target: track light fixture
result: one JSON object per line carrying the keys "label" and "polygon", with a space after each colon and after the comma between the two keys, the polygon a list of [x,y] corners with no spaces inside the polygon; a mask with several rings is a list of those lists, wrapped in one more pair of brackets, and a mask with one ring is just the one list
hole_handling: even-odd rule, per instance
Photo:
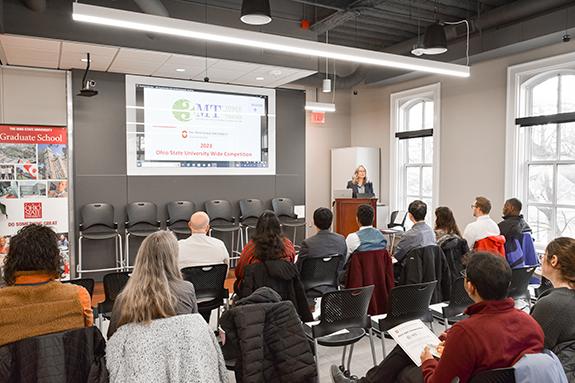
{"label": "track light fixture", "polygon": [[246,24],[253,25],[264,25],[270,23],[272,20],[271,16],[269,0],[243,0],[241,10],[241,21]]}

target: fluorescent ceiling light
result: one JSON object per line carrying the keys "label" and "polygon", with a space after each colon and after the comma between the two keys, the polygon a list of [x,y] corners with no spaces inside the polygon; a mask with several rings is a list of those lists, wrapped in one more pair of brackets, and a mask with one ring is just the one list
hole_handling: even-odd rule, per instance
{"label": "fluorescent ceiling light", "polygon": [[184,72],[187,71],[183,68],[177,68],[176,71],[179,72]]}
{"label": "fluorescent ceiling light", "polygon": [[306,102],[305,106],[305,110],[317,112],[335,112],[336,110],[335,104],[331,103],[310,102]]}
{"label": "fluorescent ceiling light", "polygon": [[441,74],[460,77],[469,77],[469,67],[461,65],[434,61],[386,53],[293,38],[194,22],[190,21],[102,7],[73,2],[73,20],[152,33],[163,34],[235,45],[315,57],[321,57],[343,61],[379,66]]}

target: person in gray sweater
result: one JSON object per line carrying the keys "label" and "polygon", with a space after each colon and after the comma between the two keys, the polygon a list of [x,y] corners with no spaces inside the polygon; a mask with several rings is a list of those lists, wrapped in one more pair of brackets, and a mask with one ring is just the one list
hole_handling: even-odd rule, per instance
{"label": "person in gray sweater", "polygon": [[575,382],[575,259],[575,239],[566,237],[559,237],[549,243],[541,260],[542,272],[543,276],[551,281],[553,288],[546,291],[541,295],[530,313],[543,329],[545,338],[544,342],[545,348],[552,350],[558,357],[561,362],[570,383]]}

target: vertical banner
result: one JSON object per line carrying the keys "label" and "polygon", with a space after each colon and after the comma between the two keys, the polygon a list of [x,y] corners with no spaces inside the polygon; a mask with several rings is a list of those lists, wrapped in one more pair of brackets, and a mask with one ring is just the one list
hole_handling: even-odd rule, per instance
{"label": "vertical banner", "polygon": [[68,229],[68,160],[67,127],[48,126],[0,125],[0,203],[5,206],[5,214],[0,214],[0,259],[5,255],[9,246],[9,240],[21,227],[34,223],[50,226],[57,234],[59,239],[58,243],[64,259],[64,277],[69,277]]}

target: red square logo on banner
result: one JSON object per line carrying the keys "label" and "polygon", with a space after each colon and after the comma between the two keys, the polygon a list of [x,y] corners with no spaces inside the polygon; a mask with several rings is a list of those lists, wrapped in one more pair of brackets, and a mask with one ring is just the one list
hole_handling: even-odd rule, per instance
{"label": "red square logo on banner", "polygon": [[27,219],[35,219],[42,218],[42,203],[40,202],[36,202],[32,203],[24,203],[24,218]]}

